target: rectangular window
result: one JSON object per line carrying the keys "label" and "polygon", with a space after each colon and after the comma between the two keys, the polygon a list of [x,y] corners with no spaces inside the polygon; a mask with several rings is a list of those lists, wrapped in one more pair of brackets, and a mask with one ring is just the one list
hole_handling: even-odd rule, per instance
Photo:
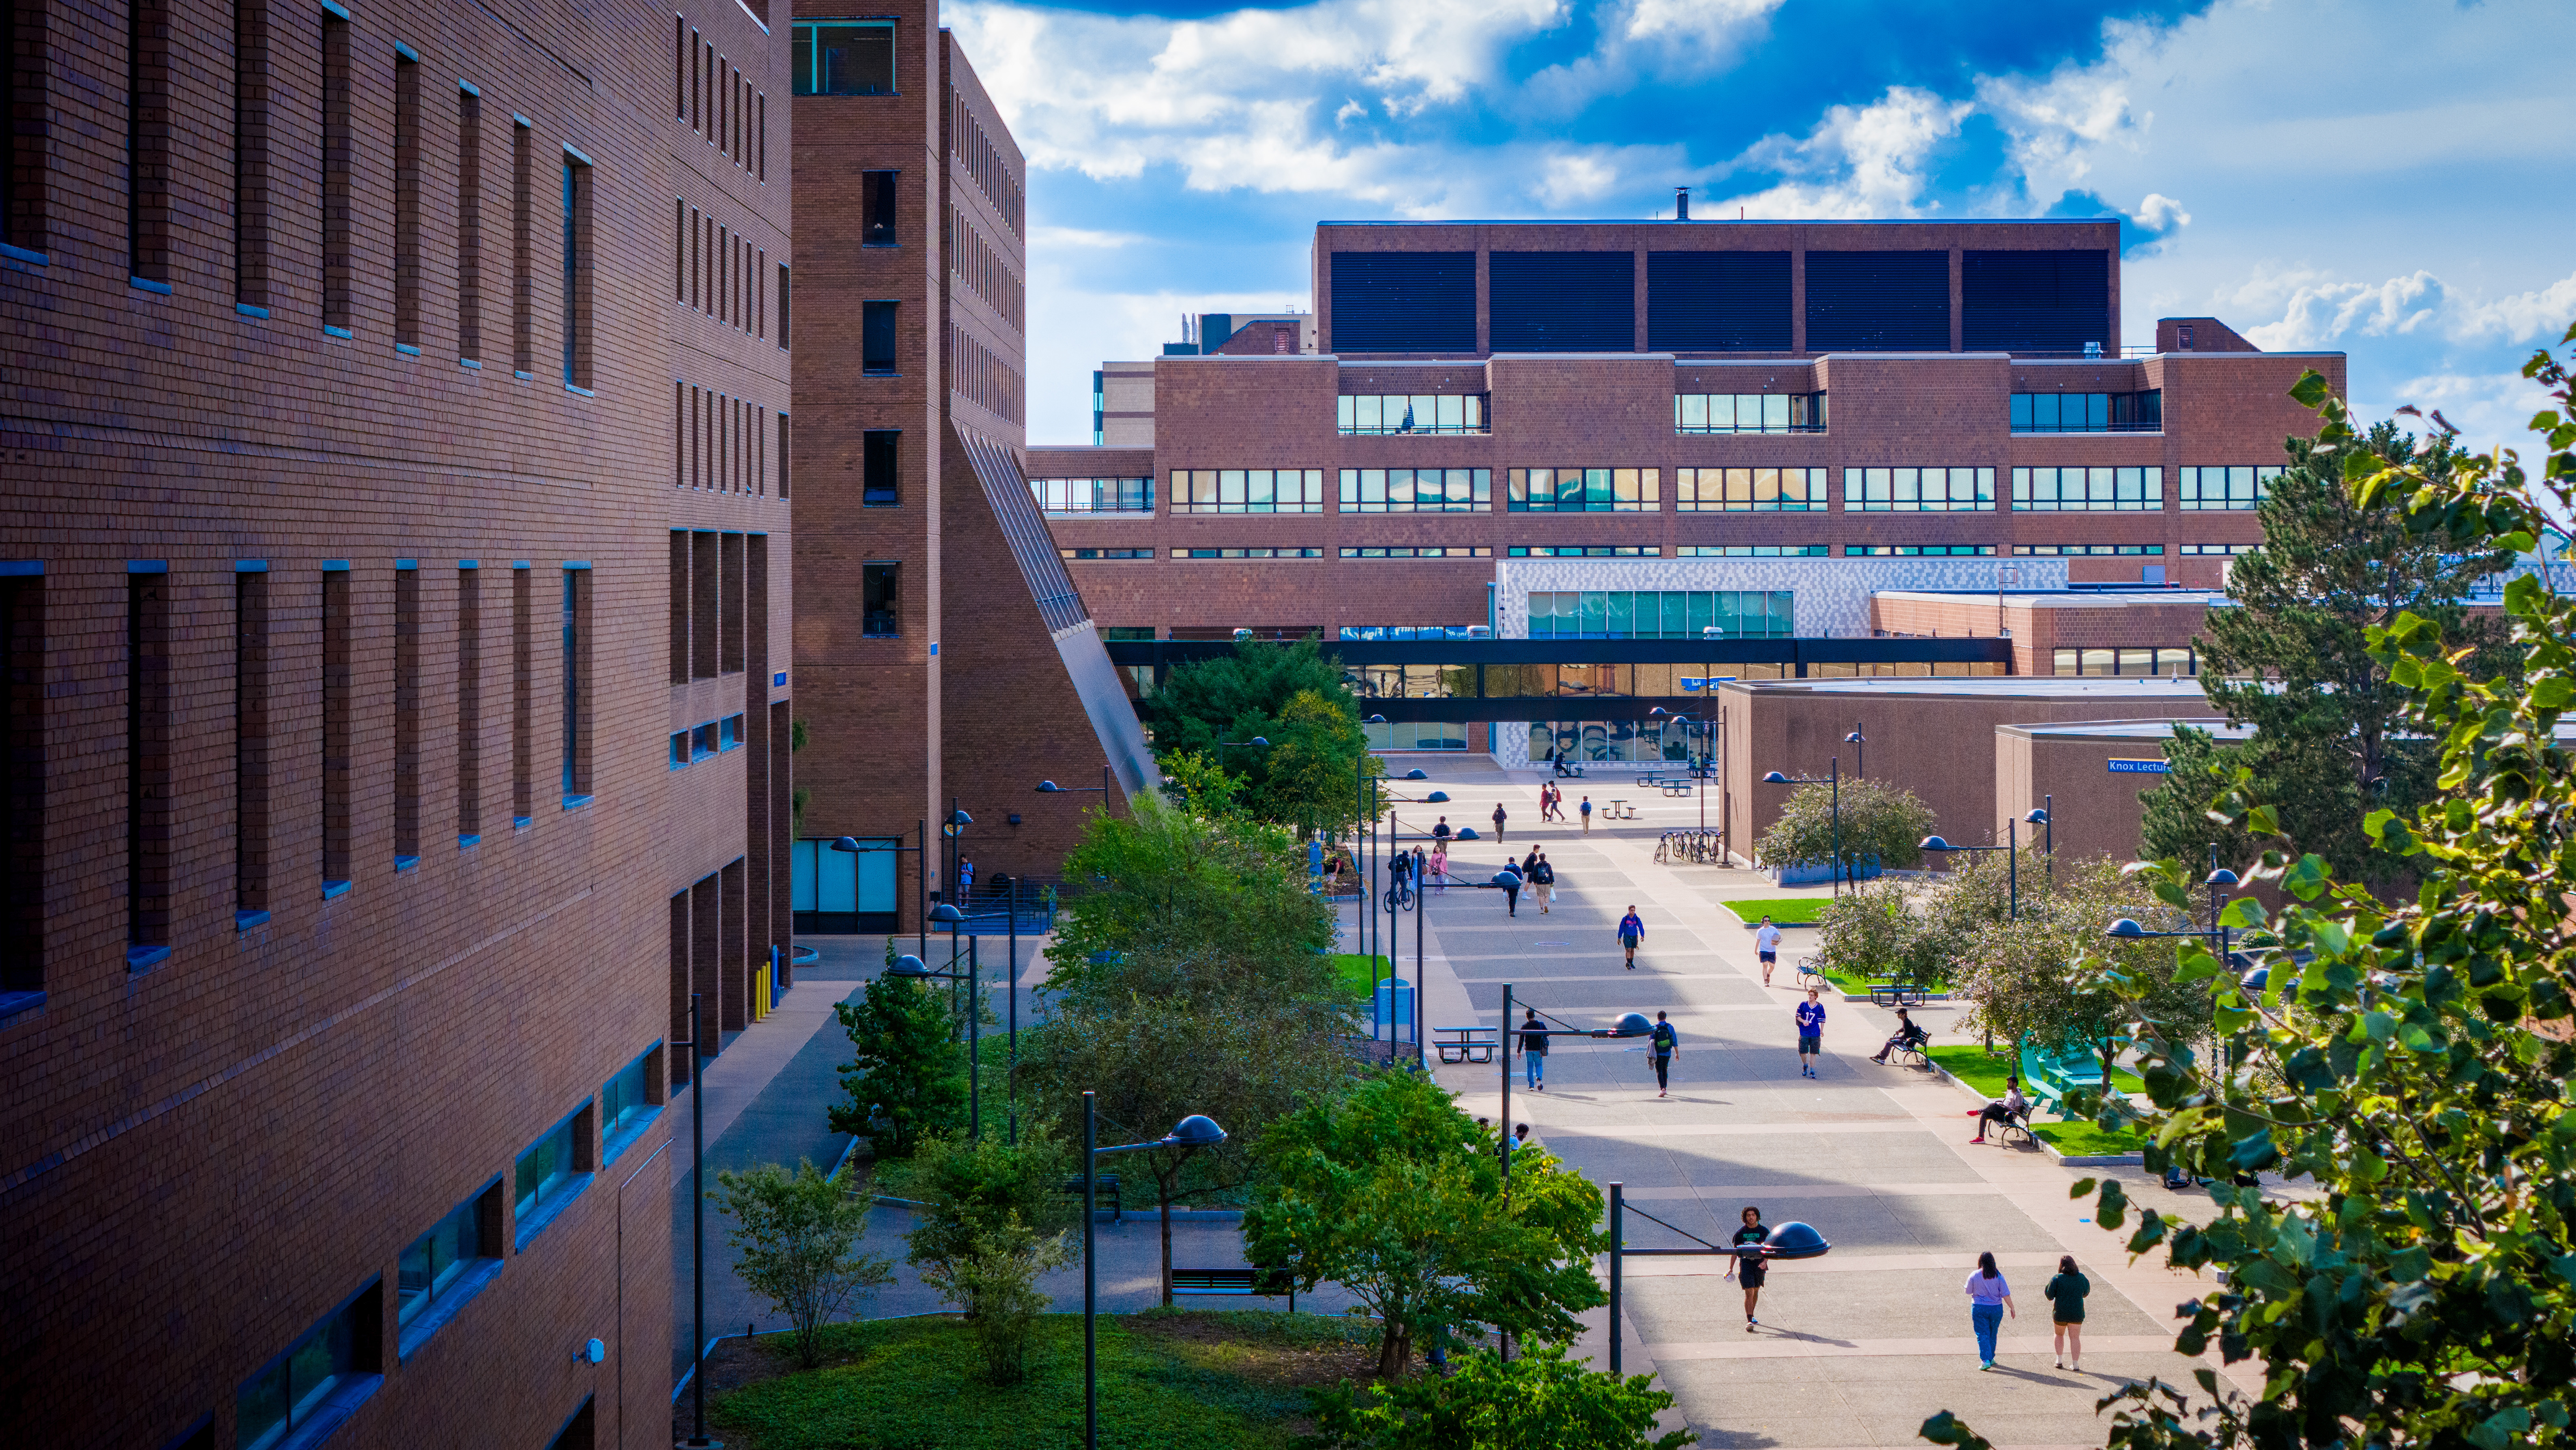
{"label": "rectangular window", "polygon": [[897,373],[897,325],[899,302],[891,300],[867,300],[862,303],[862,331],[863,373],[874,376],[891,376]]}
{"label": "rectangular window", "polygon": [[719,676],[718,636],[720,601],[720,554],[718,537],[713,531],[698,531],[691,535],[691,678],[710,679]]}
{"label": "rectangular window", "polygon": [[2161,390],[2149,390],[2131,393],[2012,393],[2009,398],[2010,428],[2014,434],[2133,432],[2161,432]]}
{"label": "rectangular window", "polygon": [[171,678],[169,589],[165,564],[129,564],[126,607],[126,754],[129,963],[145,967],[167,955],[170,942],[170,866],[172,763],[170,757]]}
{"label": "rectangular window", "polygon": [[1030,479],[1031,493],[1043,512],[1060,515],[1106,514],[1151,514],[1154,510],[1154,479],[1150,476]]}
{"label": "rectangular window", "polygon": [[591,572],[586,566],[563,569],[560,629],[562,654],[560,787],[566,806],[591,796],[591,681],[590,638]]}
{"label": "rectangular window", "polygon": [[600,1096],[603,1163],[613,1162],[622,1150],[642,1132],[663,1100],[659,1070],[662,1055],[661,1044],[656,1043],[606,1081]]}
{"label": "rectangular window", "polygon": [[480,100],[475,90],[459,88],[458,178],[456,204],[457,226],[457,305],[458,355],[460,360],[481,366],[481,261]]}
{"label": "rectangular window", "polygon": [[718,720],[718,750],[729,751],[738,747],[744,743],[745,714],[739,713]]}
{"label": "rectangular window", "polygon": [[513,1175],[514,1212],[517,1246],[522,1249],[562,1206],[576,1196],[594,1168],[589,1156],[593,1106],[587,1102],[544,1134],[515,1159]]}
{"label": "rectangular window", "polygon": [[354,285],[354,213],[353,184],[355,149],[350,20],[326,9],[322,19],[322,219],[322,322],[342,336],[352,336]]}
{"label": "rectangular window", "polygon": [[1486,546],[1340,546],[1338,556],[1345,559],[1480,558],[1491,557],[1491,549]]}
{"label": "rectangular window", "polygon": [[2015,544],[2011,553],[2018,556],[2162,556],[2163,544]]}
{"label": "rectangular window", "polygon": [[790,267],[782,262],[776,269],[776,315],[778,323],[777,341],[780,349],[785,350],[789,348],[791,280]]}
{"label": "rectangular window", "polygon": [[897,246],[897,186],[900,173],[892,170],[862,172],[861,189],[863,205],[863,245],[875,247]]}
{"label": "rectangular window", "polygon": [[757,180],[766,181],[766,99],[764,91],[756,96],[757,135]]}
{"label": "rectangular window", "polygon": [[899,635],[899,564],[893,562],[863,564],[863,634],[869,637],[895,637]]}
{"label": "rectangular window", "polygon": [[719,536],[720,620],[720,674],[741,673],[746,668],[745,611],[744,536],[738,532],[725,532]]}
{"label": "rectangular window", "polygon": [[[171,230],[171,20],[167,0],[129,0],[127,135],[127,225],[130,275],[137,280],[160,284],[155,290],[169,291]],[[13,53],[10,62],[13,67],[30,62]]]}
{"label": "rectangular window", "polygon": [[1866,545],[1854,544],[1844,546],[1843,555],[1850,558],[1873,557],[1983,557],[1996,555],[1997,549],[1994,545],[1953,544],[1947,545]]}
{"label": "rectangular window", "polygon": [[1507,509],[1513,512],[1660,512],[1659,469],[1561,468],[1510,469]]}
{"label": "rectangular window", "polygon": [[1806,545],[1787,545],[1679,546],[1672,551],[1678,557],[1826,557],[1831,553],[1830,546],[1821,544]]}
{"label": "rectangular window", "polygon": [[594,266],[591,225],[592,168],[569,155],[563,165],[561,183],[562,200],[563,378],[565,385],[587,391],[592,385],[593,309],[591,291]]}
{"label": "rectangular window", "polygon": [[247,927],[270,912],[270,711],[268,574],[264,566],[235,568],[235,806],[236,924]]}
{"label": "rectangular window", "polygon": [[1991,511],[1995,508],[1993,468],[1845,468],[1842,501],[1845,512],[1960,512]]}
{"label": "rectangular window", "polygon": [[1348,435],[1439,435],[1482,434],[1490,431],[1490,393],[1416,395],[1346,394],[1337,397],[1337,432]]}
{"label": "rectangular window", "polygon": [[711,757],[719,752],[718,726],[716,721],[707,721],[693,727],[687,734],[689,745],[689,758],[693,761]]}
{"label": "rectangular window", "polygon": [[1828,472],[1822,468],[1684,468],[1676,471],[1676,509],[1682,512],[1773,512],[1826,511],[1829,498]]}
{"label": "rectangular window", "polygon": [[2281,466],[2239,466],[2184,467],[2178,470],[2180,508],[2185,511],[2246,511],[2254,509],[2268,494],[2268,484],[2282,473]]}
{"label": "rectangular window", "polygon": [[[1314,469],[1233,469],[1225,470],[1173,470],[1170,507],[1174,513],[1321,513],[1324,509],[1322,471]],[[1461,470],[1461,488],[1465,487],[1465,470]],[[1436,480],[1437,470],[1423,471]]]}
{"label": "rectangular window", "polygon": [[[397,1325],[407,1327],[434,1305],[444,1306],[454,1295],[471,1291],[478,1266],[497,1263],[500,1257],[498,1225],[501,1186],[497,1180],[481,1192],[458,1205],[404,1250],[398,1262]],[[405,1353],[412,1347],[406,1334]]]}
{"label": "rectangular window", "polygon": [[481,670],[479,616],[479,568],[470,562],[460,565],[458,573],[458,612],[455,649],[457,708],[455,800],[460,849],[480,841]]}
{"label": "rectangular window", "polygon": [[532,569],[520,563],[512,570],[512,815],[515,828],[531,824],[533,807],[533,770],[534,658]]}
{"label": "rectangular window", "polygon": [[420,853],[422,759],[421,754],[422,683],[420,653],[421,608],[419,571],[415,561],[400,561],[395,572],[394,702],[394,848],[397,871],[417,863]]}
{"label": "rectangular window", "polygon": [[1676,393],[1674,430],[1679,434],[1762,434],[1821,433],[1826,431],[1826,396],[1824,392],[1781,394]]}
{"label": "rectangular window", "polygon": [[[1491,510],[1491,469],[1435,469],[1340,469],[1337,483],[1340,513],[1381,513],[1434,512],[1481,513]],[[1175,512],[1181,512],[1178,470],[1173,493]],[[1314,509],[1302,511],[1320,511],[1320,500]]]}
{"label": "rectangular window", "polygon": [[395,179],[395,337],[397,344],[417,349],[421,339],[421,188],[422,184],[420,62],[399,52],[396,58],[394,171]]}
{"label": "rectangular window", "polygon": [[670,754],[668,768],[674,770],[684,768],[693,758],[689,745],[691,733],[686,730],[672,733],[669,738]]}
{"label": "rectangular window", "polygon": [[1195,547],[1170,549],[1170,557],[1177,559],[1221,559],[1230,560],[1253,559],[1308,559],[1324,557],[1324,550],[1320,548],[1274,547]]}
{"label": "rectangular window", "polygon": [[863,506],[893,506],[899,503],[899,456],[900,430],[867,430],[862,433]]}
{"label": "rectangular window", "polygon": [[323,890],[326,897],[345,892],[352,880],[353,799],[352,794],[354,679],[352,575],[345,561],[326,561],[322,578],[322,847],[320,863]]}
{"label": "rectangular window", "polygon": [[0,1019],[39,999],[44,989],[44,909],[46,782],[44,577],[39,573],[0,573],[0,664],[0,695],[5,695],[6,714],[0,720],[0,854],[6,873],[0,873]]}
{"label": "rectangular window", "polygon": [[891,21],[831,21],[794,22],[791,55],[792,95],[890,95],[896,93],[895,24]]}
{"label": "rectangular window", "polygon": [[1652,545],[1597,545],[1511,546],[1507,547],[1507,557],[1518,558],[1534,557],[1599,558],[1661,557],[1661,547]]}
{"label": "rectangular window", "polygon": [[669,596],[669,683],[684,684],[690,677],[691,586],[691,537],[688,531],[670,531],[668,592]]}
{"label": "rectangular window", "polygon": [[1147,548],[1061,548],[1059,552],[1061,559],[1083,561],[1096,560],[1143,560],[1155,557],[1154,550]]}
{"label": "rectangular window", "polygon": [[[1713,627],[1726,639],[1791,637],[1794,633],[1794,594],[1790,591],[1584,591],[1576,592],[1532,592],[1526,596],[1530,638],[1636,638],[1705,639]],[[1602,680],[1595,666],[1565,666],[1556,693],[1626,694],[1628,690]]]}
{"label": "rectangular window", "polygon": [[788,413],[780,412],[776,418],[778,473],[779,488],[777,496],[784,500],[790,497],[791,472],[790,421]]}
{"label": "rectangular window", "polygon": [[533,221],[533,138],[530,124],[514,117],[512,136],[513,365],[518,376],[533,377],[534,340]]}
{"label": "rectangular window", "polygon": [[305,1426],[334,1415],[343,1415],[381,1384],[381,1282],[373,1284],[308,1330],[288,1349],[243,1383],[236,1392],[236,1444],[243,1450],[270,1450]]}
{"label": "rectangular window", "polygon": [[2161,511],[2163,506],[2163,469],[2153,467],[2015,468],[2013,469],[2013,509],[2021,511]]}
{"label": "rectangular window", "polygon": [[[266,317],[269,300],[271,209],[269,192],[270,56],[268,0],[236,0],[234,15],[235,106],[233,148],[234,236],[236,304],[249,315]],[[9,223],[14,241],[19,220],[13,215]]]}

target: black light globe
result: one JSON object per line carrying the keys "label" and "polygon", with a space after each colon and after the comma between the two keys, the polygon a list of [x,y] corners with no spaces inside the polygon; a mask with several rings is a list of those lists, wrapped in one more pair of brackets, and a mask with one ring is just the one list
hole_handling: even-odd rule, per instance
{"label": "black light globe", "polygon": [[1641,1012],[1629,1012],[1620,1017],[1611,1030],[1611,1035],[1624,1038],[1650,1036],[1653,1030],[1652,1022]]}
{"label": "black light globe", "polygon": [[1779,1259],[1804,1259],[1820,1257],[1830,1252],[1830,1245],[1817,1230],[1802,1221],[1790,1221],[1772,1227],[1763,1247],[1764,1257]]}

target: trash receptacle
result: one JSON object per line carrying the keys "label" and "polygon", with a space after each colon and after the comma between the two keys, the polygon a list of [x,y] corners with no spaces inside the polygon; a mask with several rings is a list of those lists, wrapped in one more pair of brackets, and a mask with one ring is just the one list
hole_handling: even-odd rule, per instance
{"label": "trash receptacle", "polygon": [[1414,990],[1410,982],[1396,977],[1379,981],[1376,987],[1372,1019],[1377,1031],[1383,1031],[1398,1039],[1411,1041],[1413,1036]]}

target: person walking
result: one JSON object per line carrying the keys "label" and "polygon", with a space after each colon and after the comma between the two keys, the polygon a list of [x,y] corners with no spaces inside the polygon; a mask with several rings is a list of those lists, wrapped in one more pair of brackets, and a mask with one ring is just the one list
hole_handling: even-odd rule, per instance
{"label": "person walking", "polygon": [[1742,1226],[1735,1232],[1732,1242],[1738,1250],[1724,1277],[1740,1279],[1743,1290],[1747,1332],[1755,1332],[1758,1326],[1757,1301],[1767,1273],[1767,1263],[1757,1250],[1767,1241],[1769,1230],[1761,1222],[1761,1212],[1758,1207],[1748,1206],[1741,1211]]}
{"label": "person walking", "polygon": [[1650,1037],[1650,1049],[1653,1066],[1658,1083],[1658,1098],[1668,1096],[1668,1075],[1672,1056],[1677,1051],[1678,1041],[1677,1031],[1668,1023],[1666,1011],[1659,1010]]}
{"label": "person walking", "polygon": [[1526,1085],[1530,1091],[1544,1091],[1544,1074],[1548,1045],[1547,1031],[1534,1009],[1528,1009],[1519,1033],[1524,1061]]}
{"label": "person walking", "polygon": [[1545,857],[1542,850],[1536,854],[1530,870],[1530,880],[1533,893],[1542,914],[1549,914],[1551,907],[1555,875],[1553,866]]}
{"label": "person walking", "polygon": [[1417,895],[1426,889],[1428,878],[1426,872],[1428,861],[1423,849],[1418,845],[1411,851],[1410,876]]}
{"label": "person walking", "polygon": [[1593,807],[1587,795],[1581,798],[1578,809],[1581,820],[1582,834],[1588,836]]}
{"label": "person walking", "polygon": [[1901,1006],[1896,1009],[1898,1029],[1871,1060],[1882,1065],[1886,1064],[1891,1053],[1900,1050],[1919,1050],[1928,1040],[1928,1033],[1911,1019],[1906,1008]]}
{"label": "person walking", "polygon": [[2013,1304],[2008,1283],[1999,1271],[1993,1254],[1989,1251],[1978,1254],[1978,1269],[1968,1277],[1964,1288],[1972,1303],[1972,1322],[1978,1346],[1981,1370],[1991,1371],[1995,1365],[2000,1327],[2007,1312],[2017,1319],[2017,1309]]}
{"label": "person walking", "polygon": [[1979,1119],[1977,1132],[1970,1142],[1978,1145],[1986,1142],[1987,1123],[2009,1124],[2026,1115],[2028,1104],[2019,1087],[2017,1075],[2008,1075],[2005,1094],[1999,1099],[1991,1100],[1980,1109],[1974,1110]]}
{"label": "person walking", "polygon": [[2048,1281],[2042,1292],[2052,1305],[2053,1339],[2057,1368],[2081,1371],[2081,1332],[2085,1318],[2084,1300],[2089,1293],[2089,1280],[2079,1271],[2073,1255],[2062,1255],[2057,1274]]}
{"label": "person walking", "polygon": [[1797,1006],[1794,1014],[1797,1028],[1802,1077],[1815,1078],[1813,1059],[1821,1054],[1821,1032],[1826,1013],[1817,988],[1809,987],[1806,994],[1806,1000]]}
{"label": "person walking", "polygon": [[1446,819],[1445,815],[1440,815],[1432,831],[1435,841],[1444,844],[1453,836],[1453,831]]}
{"label": "person walking", "polygon": [[1758,960],[1762,971],[1763,985],[1769,987],[1777,962],[1777,952],[1783,933],[1767,913],[1754,934]]}
{"label": "person walking", "polygon": [[1635,905],[1631,903],[1618,925],[1617,932],[1618,939],[1625,953],[1625,962],[1627,970],[1635,970],[1635,954],[1641,942],[1644,930],[1642,920],[1637,913]]}
{"label": "person walking", "polygon": [[1438,879],[1445,893],[1448,871],[1447,839],[1436,839],[1428,861],[1431,874]]}
{"label": "person walking", "polygon": [[1503,890],[1507,904],[1507,916],[1516,917],[1516,901],[1524,880],[1515,864],[1507,860],[1502,869],[1496,875],[1492,883]]}
{"label": "person walking", "polygon": [[1507,818],[1507,814],[1502,803],[1498,802],[1495,807],[1491,818],[1495,831],[1497,843],[1504,839],[1504,829]]}
{"label": "person walking", "polygon": [[970,858],[961,858],[958,873],[958,881],[961,904],[971,897],[976,866]]}

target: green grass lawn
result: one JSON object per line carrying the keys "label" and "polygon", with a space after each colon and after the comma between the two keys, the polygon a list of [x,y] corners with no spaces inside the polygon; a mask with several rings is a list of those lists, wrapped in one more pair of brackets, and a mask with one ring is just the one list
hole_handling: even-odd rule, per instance
{"label": "green grass lawn", "polygon": [[2107,1133],[2091,1122],[2041,1122],[2033,1125],[2033,1133],[2065,1156],[2109,1156],[2141,1152],[2145,1135],[2131,1128]]}
{"label": "green grass lawn", "polygon": [[[1990,1098],[2002,1097],[2006,1075],[2017,1072],[2017,1058],[1987,1054],[1978,1043],[1933,1045],[1926,1049],[1927,1058],[1976,1092]],[[2089,1121],[2054,1121],[2041,1114],[2033,1123],[2033,1133],[2067,1156],[2102,1156],[2137,1152],[2143,1147],[2144,1136],[2133,1129],[2106,1133]],[[2114,1066],[2112,1084],[2122,1092],[2143,1096],[2143,1083],[2133,1072]]]}
{"label": "green grass lawn", "polygon": [[[1331,959],[1337,974],[1345,985],[1365,997],[1372,992],[1375,981],[1384,980],[1391,972],[1388,958],[1383,955],[1369,955],[1353,953],[1335,953]],[[1372,962],[1376,964],[1377,972],[1373,977],[1369,967]]]}
{"label": "green grass lawn", "polygon": [[[1047,1315],[1039,1321],[1023,1382],[1003,1388],[985,1384],[973,1339],[960,1321],[946,1316],[832,1326],[822,1368],[795,1370],[780,1336],[757,1340],[759,1361],[742,1365],[747,1383],[712,1400],[708,1419],[737,1450],[930,1450],[1077,1444],[1083,1424],[1082,1323],[1078,1315]],[[1130,1450],[1226,1450],[1290,1446],[1308,1426],[1305,1387],[1365,1377],[1374,1366],[1375,1326],[1318,1314],[1154,1310],[1138,1316],[1102,1315],[1098,1322],[1100,1444]]]}
{"label": "green grass lawn", "polygon": [[1784,926],[1812,926],[1817,924],[1823,911],[1834,899],[1829,896],[1813,896],[1745,898],[1722,903],[1749,926],[1757,925],[1763,916],[1770,915],[1776,924]]}

